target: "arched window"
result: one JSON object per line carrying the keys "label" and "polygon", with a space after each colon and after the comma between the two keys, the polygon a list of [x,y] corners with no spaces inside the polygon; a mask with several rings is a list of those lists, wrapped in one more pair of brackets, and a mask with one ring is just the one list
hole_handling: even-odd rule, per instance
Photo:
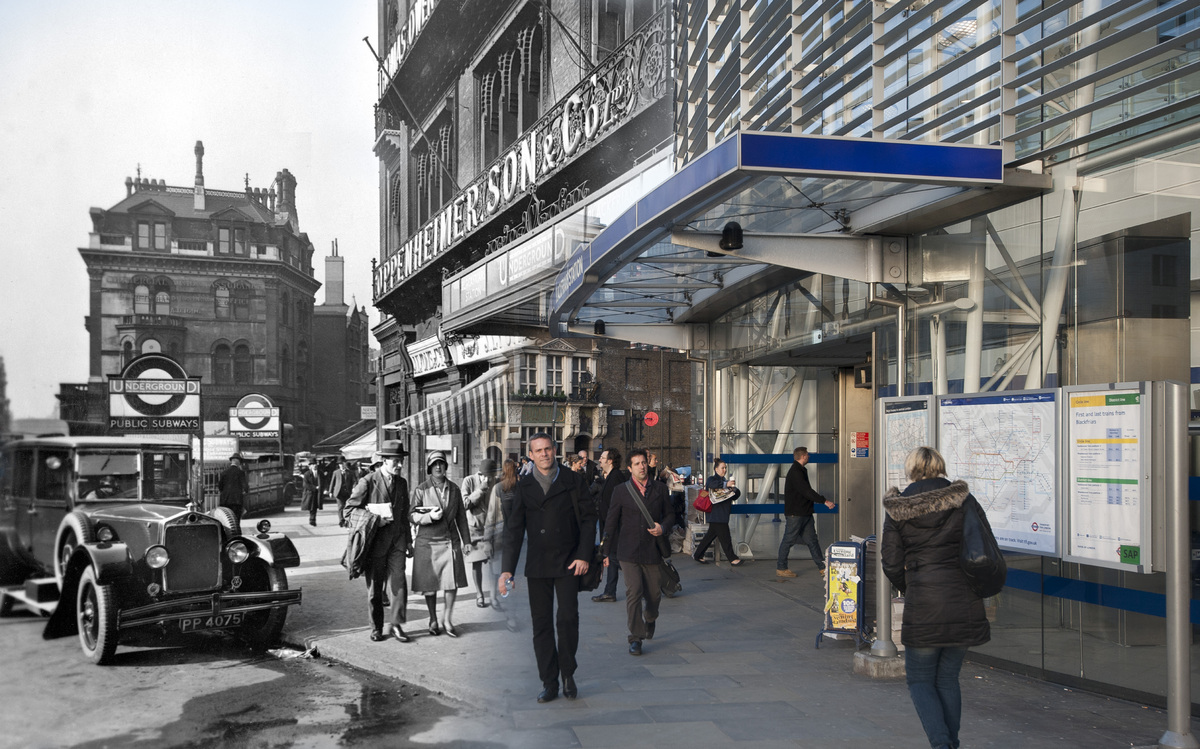
{"label": "arched window", "polygon": [[132,341],[128,340],[125,340],[122,347],[122,361],[123,365],[127,365],[131,362],[135,355]]}
{"label": "arched window", "polygon": [[250,319],[250,301],[252,290],[248,283],[240,281],[235,284],[232,296],[233,319],[244,321]]}
{"label": "arched window", "polygon": [[252,382],[252,365],[249,346],[242,342],[234,347],[233,362],[233,382],[240,384],[245,384]]}
{"label": "arched window", "polygon": [[150,314],[150,291],[148,286],[144,284],[138,284],[134,289],[134,314]]}
{"label": "arched window", "polygon": [[161,353],[162,349],[161,344],[157,339],[151,338],[146,338],[141,345],[141,353]]}
{"label": "arched window", "polygon": [[282,350],[280,368],[280,377],[281,385],[289,387],[292,383],[292,361],[290,349],[285,344]]}
{"label": "arched window", "polygon": [[171,315],[170,306],[172,286],[170,279],[164,276],[160,276],[155,279],[153,288],[154,298],[154,314],[159,315]]}
{"label": "arched window", "polygon": [[287,290],[281,291],[280,302],[280,322],[283,324],[290,324],[290,314],[291,300],[290,295]]}
{"label": "arched window", "polygon": [[217,319],[229,319],[231,315],[230,310],[230,290],[227,282],[219,281],[215,285],[214,289],[215,299],[215,315]]}
{"label": "arched window", "polygon": [[228,344],[221,343],[214,347],[212,355],[212,370],[213,380],[215,384],[231,384],[233,380],[232,357],[232,351]]}

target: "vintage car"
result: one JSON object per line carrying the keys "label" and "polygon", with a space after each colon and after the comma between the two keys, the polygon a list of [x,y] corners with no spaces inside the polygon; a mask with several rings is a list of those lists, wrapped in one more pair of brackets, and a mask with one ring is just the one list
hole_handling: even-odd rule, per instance
{"label": "vintage car", "polygon": [[301,590],[289,590],[285,569],[299,565],[298,553],[288,537],[270,531],[269,521],[259,521],[255,534],[244,534],[234,513],[222,506],[205,513],[194,501],[190,445],[136,437],[49,437],[9,442],[0,451],[0,581],[9,584],[40,576],[52,576],[58,587],[58,602],[45,631],[46,638],[76,634],[86,657],[97,663],[110,662],[120,639],[141,632],[185,633],[203,630],[234,630],[256,648],[275,647],[282,633],[288,606],[300,603]]}

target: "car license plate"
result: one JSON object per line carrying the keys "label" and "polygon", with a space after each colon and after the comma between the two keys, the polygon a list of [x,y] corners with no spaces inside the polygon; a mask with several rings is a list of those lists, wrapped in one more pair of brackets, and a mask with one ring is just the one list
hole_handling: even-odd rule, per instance
{"label": "car license plate", "polygon": [[244,613],[235,613],[187,618],[180,620],[180,627],[182,633],[213,629],[225,628],[242,624]]}

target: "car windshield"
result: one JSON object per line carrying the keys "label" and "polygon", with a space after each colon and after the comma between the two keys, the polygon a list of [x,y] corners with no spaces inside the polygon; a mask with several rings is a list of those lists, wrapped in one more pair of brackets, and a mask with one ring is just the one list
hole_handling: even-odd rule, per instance
{"label": "car windshield", "polygon": [[140,452],[118,451],[82,451],[78,454],[77,465],[78,499],[85,502],[126,500],[135,502],[187,500],[188,496],[188,460],[186,452],[160,450],[145,450]]}

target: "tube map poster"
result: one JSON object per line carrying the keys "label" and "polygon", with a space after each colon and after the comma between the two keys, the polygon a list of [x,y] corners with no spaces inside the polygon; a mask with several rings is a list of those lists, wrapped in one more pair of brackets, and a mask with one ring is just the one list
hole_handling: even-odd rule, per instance
{"label": "tube map poster", "polygon": [[1056,434],[1056,391],[1032,391],[1012,394],[965,395],[939,398],[939,449],[946,461],[947,475],[950,480],[963,480],[984,509],[997,540],[1002,548],[1020,552],[1057,555]]}

